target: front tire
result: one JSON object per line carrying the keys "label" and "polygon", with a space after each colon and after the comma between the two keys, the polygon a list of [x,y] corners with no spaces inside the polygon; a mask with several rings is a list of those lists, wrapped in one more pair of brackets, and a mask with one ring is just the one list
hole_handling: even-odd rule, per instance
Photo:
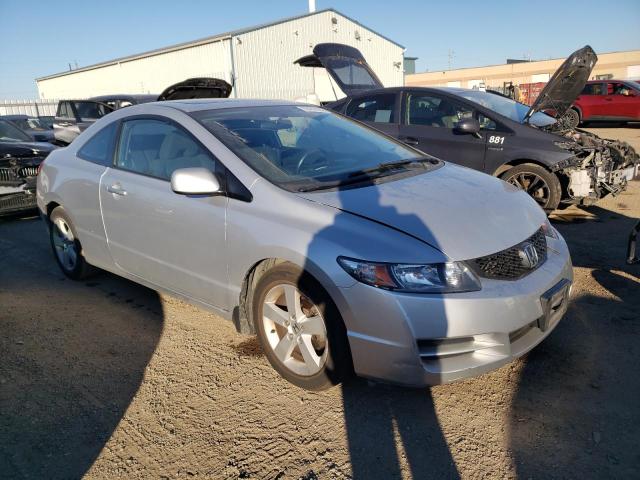
{"label": "front tire", "polygon": [[68,216],[62,207],[56,207],[52,212],[49,218],[51,223],[50,228],[50,241],[54,256],[59,267],[66,276],[74,280],[82,280],[96,273],[97,269],[86,262],[82,252],[82,247],[72,223]]}
{"label": "front tire", "polygon": [[560,202],[562,193],[562,188],[558,177],[541,166],[536,164],[526,163],[511,168],[502,174],[500,178],[509,183],[527,192],[541,207],[545,212],[550,213],[557,208]]}
{"label": "front tire", "polygon": [[259,340],[267,358],[275,370],[283,377],[291,383],[307,390],[323,390],[340,383],[352,375],[352,362],[345,327],[337,308],[327,293],[318,282],[302,269],[290,263],[283,263],[275,266],[260,278],[253,293],[252,316]]}
{"label": "front tire", "polygon": [[579,126],[580,122],[581,121],[579,112],[575,109],[574,108],[570,108],[565,114],[565,123],[568,127],[572,128],[576,128]]}

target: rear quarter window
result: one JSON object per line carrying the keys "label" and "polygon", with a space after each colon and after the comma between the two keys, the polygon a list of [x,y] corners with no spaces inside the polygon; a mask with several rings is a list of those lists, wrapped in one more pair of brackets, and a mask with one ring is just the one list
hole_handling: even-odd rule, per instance
{"label": "rear quarter window", "polygon": [[114,143],[117,127],[117,122],[112,122],[92,136],[80,149],[77,154],[79,158],[107,167],[112,165]]}

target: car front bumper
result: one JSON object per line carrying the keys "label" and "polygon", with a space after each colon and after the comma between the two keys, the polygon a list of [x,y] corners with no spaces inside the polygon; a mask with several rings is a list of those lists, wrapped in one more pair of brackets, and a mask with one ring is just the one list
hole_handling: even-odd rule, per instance
{"label": "car front bumper", "polygon": [[23,192],[15,193],[4,195],[0,195],[0,215],[9,215],[25,211],[33,210],[37,207],[36,202],[36,195],[30,192],[25,191]]}
{"label": "car front bumper", "polygon": [[395,293],[358,283],[350,287],[342,288],[338,306],[346,323],[355,371],[360,376],[406,385],[417,386],[436,385],[474,376],[493,370],[528,352],[550,334],[566,311],[573,274],[570,256],[565,241],[561,238],[548,240],[549,248],[547,260],[539,268],[523,278],[513,281],[505,281],[482,279],[482,289],[476,292],[436,295]]}

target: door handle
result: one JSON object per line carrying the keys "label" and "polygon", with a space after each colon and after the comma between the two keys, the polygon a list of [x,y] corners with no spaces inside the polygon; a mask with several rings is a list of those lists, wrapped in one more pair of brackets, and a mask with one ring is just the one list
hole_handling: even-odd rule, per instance
{"label": "door handle", "polygon": [[419,144],[419,140],[417,138],[413,137],[403,137],[402,140],[405,144],[412,145],[417,145]]}
{"label": "door handle", "polygon": [[110,193],[122,196],[126,196],[127,195],[127,191],[121,188],[119,185],[115,184],[116,185],[107,186],[107,191]]}

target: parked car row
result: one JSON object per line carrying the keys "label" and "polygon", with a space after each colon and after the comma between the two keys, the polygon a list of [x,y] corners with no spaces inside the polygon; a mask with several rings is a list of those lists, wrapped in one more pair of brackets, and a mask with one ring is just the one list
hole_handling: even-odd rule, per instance
{"label": "parked car row", "polygon": [[40,164],[55,147],[68,145],[83,131],[94,122],[114,110],[148,102],[190,98],[227,98],[233,87],[223,80],[207,78],[192,78],[170,86],[159,95],[112,95],[96,97],[86,100],[63,100],[59,102],[55,119],[50,117],[30,117],[26,115],[11,115],[0,117],[0,216],[32,210],[36,209],[35,190],[35,177]]}
{"label": "parked car row", "polygon": [[573,204],[589,205],[609,194],[618,194],[636,174],[640,159],[632,147],[624,142],[608,140],[567,125],[544,112],[550,112],[562,119],[582,91],[597,60],[595,52],[588,45],[570,55],[554,74],[534,103],[529,107],[497,93],[457,88],[398,87],[385,88],[357,49],[346,45],[329,43],[316,45],[312,54],[295,61],[303,67],[324,67],[348,97],[325,107],[371,125],[385,133],[434,156],[496,176],[527,191],[547,212]]}
{"label": "parked car row", "polygon": [[59,102],[57,111],[53,126],[54,130],[56,143],[63,146],[71,143],[81,132],[98,119],[115,110],[129,106],[151,102],[189,98],[225,98],[229,96],[232,88],[226,81],[213,78],[192,78],[170,86],[160,94],[131,95],[127,94],[98,96],[85,100],[63,100]]}
{"label": "parked car row", "polygon": [[257,334],[269,363],[287,380],[306,389],[323,389],[356,375],[413,386],[444,383],[490,371],[531,350],[555,328],[566,311],[573,278],[571,259],[565,241],[544,214],[562,204],[588,204],[609,193],[618,193],[635,174],[640,159],[631,147],[568,127],[545,112],[562,117],[583,88],[597,58],[589,46],[573,54],[554,75],[531,108],[494,93],[456,89],[384,88],[358,50],[340,44],[319,44],[313,54],[297,61],[301,66],[325,67],[348,97],[325,107],[293,102],[226,99],[214,101],[202,97],[228,97],[231,86],[209,79],[171,87],[152,102],[118,97],[61,102],[56,131],[73,131],[76,136],[66,148],[56,149],[43,161],[37,179],[37,207],[48,228],[52,252],[64,275],[80,281],[102,269],[195,303],[233,321],[238,331]]}

